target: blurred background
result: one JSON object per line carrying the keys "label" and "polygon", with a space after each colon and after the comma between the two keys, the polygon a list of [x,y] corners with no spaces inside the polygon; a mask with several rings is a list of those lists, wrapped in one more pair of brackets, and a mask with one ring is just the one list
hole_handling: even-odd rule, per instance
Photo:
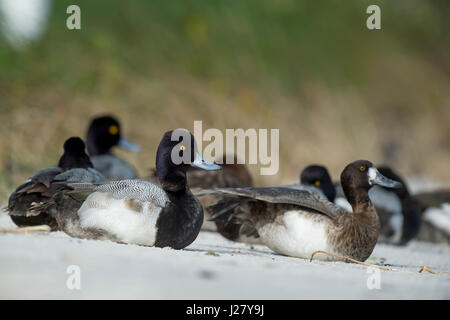
{"label": "blurred background", "polygon": [[[318,163],[328,166],[333,177],[338,178],[343,167],[352,160],[366,158],[378,164],[390,164],[401,174],[450,182],[450,25],[448,0],[351,1],[261,0],[233,1],[221,0],[173,1],[65,0],[50,1],[14,0],[26,6],[35,5],[31,13],[38,16],[30,38],[22,39],[9,29],[5,12],[1,15],[0,68],[0,203],[4,203],[8,194],[36,170],[57,164],[65,138],[76,135],[84,138],[91,117],[107,113],[115,115],[121,120],[124,134],[144,148],[140,153],[115,152],[135,166],[141,176],[147,175],[149,168],[154,166],[156,149],[163,132],[181,126],[193,131],[193,120],[203,120],[203,128],[280,128],[280,170],[277,176],[260,176],[258,165],[249,166],[257,185],[278,184],[297,181],[300,170],[307,164]],[[366,29],[366,9],[371,3],[381,6],[381,30]],[[67,6],[77,4],[81,9],[81,30],[67,30]]]}

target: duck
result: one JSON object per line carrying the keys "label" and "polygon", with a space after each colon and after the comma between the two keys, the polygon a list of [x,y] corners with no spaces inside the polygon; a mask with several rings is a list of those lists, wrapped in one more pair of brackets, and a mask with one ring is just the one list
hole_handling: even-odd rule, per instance
{"label": "duck", "polygon": [[203,220],[203,209],[199,201],[191,192],[187,182],[187,169],[191,166],[207,170],[219,170],[220,166],[207,161],[199,154],[194,138],[190,132],[184,129],[176,129],[165,133],[162,138],[157,150],[156,159],[156,172],[160,184],[138,179],[127,179],[111,181],[102,184],[86,183],[66,183],[64,188],[43,205],[56,220],[60,228],[70,236],[78,238],[108,240],[120,243],[159,247],[169,247],[175,249],[183,249],[194,241],[199,233]]}
{"label": "duck", "polygon": [[19,227],[23,227],[39,225],[49,225],[52,231],[58,231],[58,226],[55,220],[44,210],[33,210],[33,205],[47,201],[59,190],[61,182],[86,182],[99,183],[106,182],[106,178],[99,172],[93,168],[93,165],[85,151],[85,144],[81,138],[77,137],[71,137],[65,141],[63,147],[64,151],[59,160],[57,167],[53,167],[40,170],[35,173],[23,184],[16,188],[9,198],[6,210],[14,223]]}
{"label": "duck", "polygon": [[[421,215],[421,210],[417,201],[412,197],[404,180],[391,168],[387,166],[380,166],[378,169],[380,173],[386,177],[401,183],[400,187],[396,189],[389,189],[379,186],[375,186],[369,190],[369,197],[374,205],[379,216],[381,225],[379,241],[397,245],[404,245],[417,236],[420,227]],[[332,182],[327,170],[324,166],[318,165],[316,170],[308,170],[309,167],[303,169],[308,171],[307,178],[302,180],[303,184],[316,186],[321,189],[323,193],[327,195],[328,200],[352,213],[352,208],[345,197],[341,186]],[[331,188],[335,190],[330,192]]]}
{"label": "duck", "polygon": [[417,240],[427,242],[435,243],[450,244],[450,190],[442,189],[418,193],[413,195],[413,197],[419,204],[422,211],[422,223],[417,236]]}
{"label": "duck", "polygon": [[312,191],[317,193],[320,196],[326,197],[330,202],[334,202],[336,198],[336,190],[332,181],[329,173],[326,167],[316,164],[312,164],[307,166],[301,171],[299,179],[301,186],[312,187]]}
{"label": "duck", "polygon": [[118,146],[126,150],[136,152],[140,151],[140,146],[128,140],[122,136],[121,126],[118,120],[114,117],[109,115],[95,117],[91,122],[88,129],[86,141],[87,141],[87,147],[90,157],[95,169],[99,171],[109,180],[135,179],[138,178],[137,172],[131,165],[121,158],[111,153],[111,149],[116,146]]}
{"label": "duck", "polygon": [[393,188],[401,187],[401,183],[384,177],[369,160],[357,160],[347,165],[341,173],[341,183],[345,194],[353,208],[353,213],[349,213],[328,200],[317,197],[313,192],[282,187],[242,188],[229,188],[205,190],[204,194],[209,194],[216,197],[216,202],[210,207],[213,213],[210,219],[221,219],[225,221],[235,219],[242,223],[246,223],[256,229],[264,244],[275,252],[288,256],[309,259],[313,253],[319,250],[326,251],[336,256],[321,255],[317,257],[322,260],[342,260],[342,256],[351,258],[360,261],[365,261],[371,254],[377,242],[380,229],[379,217],[368,195],[368,191],[372,186],[377,185]]}

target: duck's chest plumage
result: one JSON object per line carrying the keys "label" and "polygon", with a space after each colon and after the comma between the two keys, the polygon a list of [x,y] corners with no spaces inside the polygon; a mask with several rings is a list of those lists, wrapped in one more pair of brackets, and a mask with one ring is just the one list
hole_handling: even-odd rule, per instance
{"label": "duck's chest plumage", "polygon": [[377,242],[380,230],[380,222],[373,206],[369,206],[366,211],[356,213],[352,213],[339,217],[335,222],[328,230],[328,237],[330,246],[334,253],[361,261],[365,261],[370,255]]}
{"label": "duck's chest plumage", "polygon": [[156,227],[158,231],[154,245],[160,247],[171,247],[175,249],[181,249],[187,246],[193,242],[199,234],[203,221],[203,209],[198,199],[194,197],[188,188],[183,195],[173,196],[169,194],[170,201],[161,212],[156,223]]}

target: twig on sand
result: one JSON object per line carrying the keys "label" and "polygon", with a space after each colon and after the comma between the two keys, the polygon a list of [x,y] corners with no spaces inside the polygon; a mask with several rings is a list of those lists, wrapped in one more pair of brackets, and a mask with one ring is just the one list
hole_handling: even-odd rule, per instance
{"label": "twig on sand", "polygon": [[358,264],[372,267],[387,271],[400,272],[402,272],[416,274],[423,273],[421,272],[426,271],[432,274],[439,275],[443,275],[450,276],[450,272],[436,272],[425,266],[422,266],[417,272],[403,269],[397,269],[384,266],[377,265],[365,262],[362,262],[349,257],[337,255],[335,254],[320,250],[318,250],[313,252],[310,258],[310,262],[312,261],[314,256],[318,253],[326,254],[327,255],[341,259],[350,261]]}
{"label": "twig on sand", "polygon": [[12,229],[0,227],[0,232],[5,233],[24,233],[26,234],[36,232],[41,232],[39,231],[46,232],[50,232],[51,230],[51,228],[47,225],[37,225],[39,226],[22,227],[14,229]]}

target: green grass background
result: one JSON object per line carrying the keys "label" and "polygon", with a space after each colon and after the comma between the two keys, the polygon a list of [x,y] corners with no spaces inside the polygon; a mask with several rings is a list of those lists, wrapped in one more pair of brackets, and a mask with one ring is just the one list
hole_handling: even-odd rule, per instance
{"label": "green grass background", "polygon": [[[335,179],[348,162],[361,158],[392,165],[402,174],[428,176],[435,179],[450,180],[449,160],[450,154],[450,2],[445,0],[349,1],[325,0],[314,1],[298,0],[212,0],[182,1],[57,0],[53,2],[49,24],[43,38],[22,51],[15,51],[0,39],[0,203],[11,190],[36,170],[57,163],[65,139],[75,134],[84,137],[89,119],[96,114],[113,113],[121,118],[126,135],[143,146],[144,150],[138,154],[115,151],[136,166],[142,176],[153,166],[157,145],[164,131],[178,127],[193,129],[193,120],[203,120],[203,128],[280,128],[280,170],[277,176],[259,176],[259,166],[250,166],[258,185],[294,182],[303,166],[313,162],[327,165]],[[371,3],[381,6],[382,30],[369,31],[366,27],[366,9]],[[71,31],[66,28],[66,7],[75,3],[81,7],[81,30]]]}

